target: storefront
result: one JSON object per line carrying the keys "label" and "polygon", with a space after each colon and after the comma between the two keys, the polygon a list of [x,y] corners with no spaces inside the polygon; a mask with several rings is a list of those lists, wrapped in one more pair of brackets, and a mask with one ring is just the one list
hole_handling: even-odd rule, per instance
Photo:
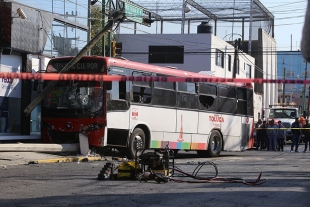
{"label": "storefront", "polygon": [[[30,133],[32,134],[36,134],[40,133],[41,127],[41,105],[39,105],[31,112],[30,119]],[[32,58],[32,73],[38,73],[43,72],[45,71],[45,67],[50,59],[51,58],[45,57],[39,57],[35,58]],[[31,93],[31,100],[34,100],[41,91],[42,91],[43,87],[43,82],[39,82],[37,89],[38,90],[32,90]],[[32,81],[32,86],[34,85],[34,81]]]}
{"label": "storefront", "polygon": [[[47,8],[53,10],[53,8],[59,6],[54,3],[52,7],[38,8],[30,7],[17,1],[0,1],[0,72],[33,73],[44,71],[49,60],[53,57],[75,55],[84,47],[87,42],[87,26],[69,19],[65,16],[45,10]],[[40,92],[33,90],[34,81],[30,80],[8,79],[2,78],[0,88],[0,141],[5,140],[36,139],[40,138],[41,108],[39,104],[28,117],[23,111]],[[65,15],[67,10],[73,8],[71,4],[67,4],[64,8]],[[23,0],[22,3],[26,3],[28,0]]]}
{"label": "storefront", "polygon": [[[20,118],[21,110],[21,81],[18,79],[8,79],[2,78],[0,88],[0,133],[21,133],[21,116]],[[0,72],[11,72],[20,73],[22,66],[22,57],[15,55],[4,55],[0,54]]]}

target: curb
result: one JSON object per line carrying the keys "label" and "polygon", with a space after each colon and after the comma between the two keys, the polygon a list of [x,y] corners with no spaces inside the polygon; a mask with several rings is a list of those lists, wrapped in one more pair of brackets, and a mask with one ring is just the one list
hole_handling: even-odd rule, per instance
{"label": "curb", "polygon": [[28,164],[35,164],[52,163],[64,163],[77,162],[81,162],[98,161],[103,161],[108,160],[104,157],[61,157],[59,158],[46,159],[40,160],[36,160],[28,161]]}

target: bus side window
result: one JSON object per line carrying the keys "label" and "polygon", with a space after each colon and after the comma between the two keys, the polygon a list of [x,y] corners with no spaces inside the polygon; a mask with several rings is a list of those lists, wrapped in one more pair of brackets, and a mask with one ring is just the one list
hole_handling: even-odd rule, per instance
{"label": "bus side window", "polygon": [[119,84],[119,99],[123,99],[126,100],[126,81],[120,81]]}
{"label": "bus side window", "polygon": [[110,81],[111,82],[106,82],[106,90],[112,90],[112,82]]}
{"label": "bus side window", "polygon": [[142,97],[140,95],[134,94],[133,97],[133,101],[138,103],[142,103]]}
{"label": "bus side window", "polygon": [[[223,86],[223,85],[218,87],[218,98],[219,102],[218,107],[219,112],[223,112],[227,113],[236,114],[238,113],[237,108],[237,98],[236,91],[234,86]],[[244,106],[245,110],[243,111],[246,111],[246,105]]]}
{"label": "bus side window", "polygon": [[203,83],[200,83],[199,86],[199,96],[200,108],[204,110],[209,110],[216,111],[218,110],[217,91],[217,86],[215,85]]}
{"label": "bus side window", "polygon": [[[154,81],[153,94],[153,98],[152,102],[156,105],[168,106],[169,107],[175,107],[177,103],[176,82],[162,82]],[[160,76],[164,77],[165,75],[160,74],[156,74],[156,76]]]}
{"label": "bus side window", "polygon": [[110,95],[110,99],[119,99],[119,82],[112,82],[112,90],[108,91],[111,93],[109,93]]}
{"label": "bus side window", "polygon": [[178,107],[182,108],[197,109],[198,103],[197,105],[198,100],[196,94],[196,85],[195,83],[185,82],[180,82],[177,84],[178,92]]}
{"label": "bus side window", "polygon": [[[132,88],[130,96],[130,100],[134,102],[139,103],[150,104],[151,102],[151,97],[152,93],[151,86],[150,82],[141,81],[135,80],[136,81],[132,81]],[[151,76],[151,73],[147,73],[138,71],[132,71],[132,75],[136,77],[136,78],[140,77],[142,78],[145,76]]]}
{"label": "bus side window", "polygon": [[[129,102],[130,91],[129,86],[129,82],[123,81],[113,81],[109,82],[105,82],[106,86],[107,93],[109,93],[112,95],[110,96],[112,100],[128,100]],[[130,70],[125,68],[113,66],[114,67],[111,67],[108,73],[109,75],[116,76],[126,76],[130,75]]]}
{"label": "bus side window", "polygon": [[[107,90],[107,95],[107,99],[111,99],[120,100],[118,99],[126,100],[126,81],[122,81],[118,82],[119,81],[113,81],[111,85],[111,90]],[[111,95],[108,96],[108,94],[109,94]]]}
{"label": "bus side window", "polygon": [[212,96],[202,95],[200,95],[199,98],[199,100],[201,104],[205,109],[209,109],[214,103],[215,100],[214,99]]}
{"label": "bus side window", "polygon": [[138,86],[133,86],[132,97],[132,101],[138,103],[144,103],[148,104],[151,103],[151,88]]}
{"label": "bus side window", "polygon": [[237,113],[240,114],[244,115],[248,115],[247,112],[247,106],[246,93],[246,89],[242,88],[238,88],[237,91],[237,100],[238,98],[237,107]]}

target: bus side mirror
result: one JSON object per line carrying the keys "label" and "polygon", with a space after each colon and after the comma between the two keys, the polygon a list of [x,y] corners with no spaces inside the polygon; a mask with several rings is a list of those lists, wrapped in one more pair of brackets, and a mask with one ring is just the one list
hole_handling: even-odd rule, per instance
{"label": "bus side mirror", "polygon": [[110,81],[111,82],[106,82],[106,90],[112,90],[112,82]]}

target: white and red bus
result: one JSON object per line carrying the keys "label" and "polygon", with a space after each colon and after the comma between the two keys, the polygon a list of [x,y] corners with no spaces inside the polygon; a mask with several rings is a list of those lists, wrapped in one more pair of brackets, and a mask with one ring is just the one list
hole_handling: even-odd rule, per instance
{"label": "white and red bus", "polygon": [[[90,147],[95,147],[101,149],[117,149],[131,158],[142,153],[143,149],[161,149],[166,147],[168,142],[170,149],[176,150],[196,151],[203,156],[215,157],[220,155],[222,150],[237,151],[242,151],[253,146],[253,89],[251,85],[239,83],[179,82],[156,82],[128,81],[99,82],[85,81],[59,81],[58,85],[45,98],[42,103],[42,118],[41,137],[44,142],[65,143],[78,142],[80,134],[87,135]],[[139,63],[120,59],[96,56],[85,56],[66,73],[91,74],[109,74],[115,76],[127,76],[138,77],[149,76],[156,77],[160,76],[173,77],[197,77],[206,78],[206,75],[171,68]],[[46,72],[59,72],[74,57],[63,57],[50,60]]]}

